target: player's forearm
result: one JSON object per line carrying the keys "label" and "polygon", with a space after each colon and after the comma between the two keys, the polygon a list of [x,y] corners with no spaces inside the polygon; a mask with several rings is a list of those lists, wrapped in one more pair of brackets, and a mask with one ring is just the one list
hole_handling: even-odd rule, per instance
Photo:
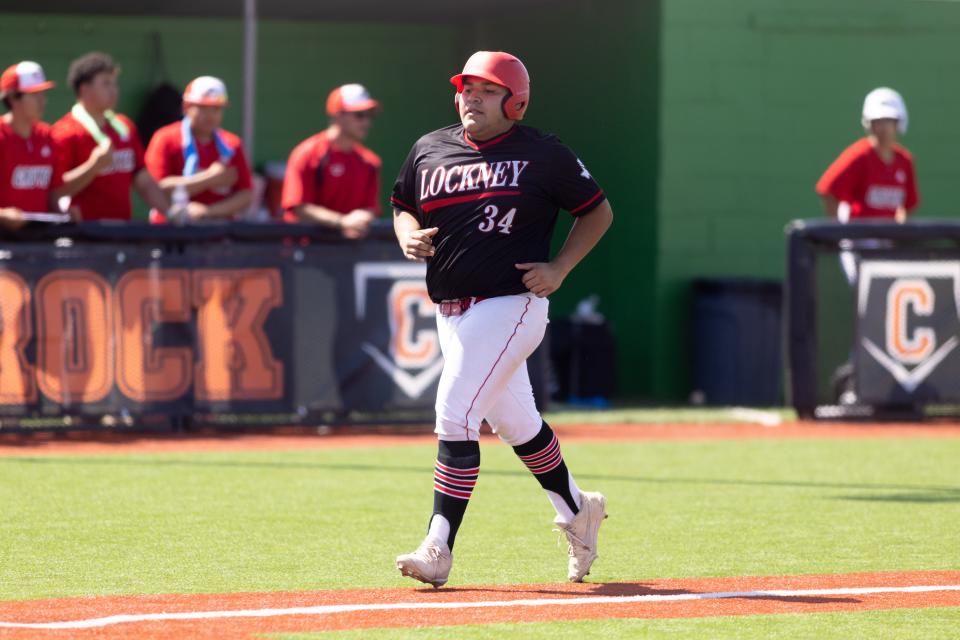
{"label": "player's forearm", "polygon": [[193,197],[200,193],[208,190],[216,185],[214,184],[216,176],[206,170],[190,176],[177,176],[173,175],[162,178],[158,183],[161,189],[167,194],[171,194],[175,188],[182,185],[186,188],[188,196]]}
{"label": "player's forearm", "polygon": [[401,244],[409,233],[420,229],[421,227],[419,223],[413,215],[405,211],[394,209],[394,230],[397,239]]}
{"label": "player's forearm", "polygon": [[96,177],[98,173],[95,158],[89,157],[85,162],[70,170],[64,173],[63,178],[63,185],[59,190],[61,196],[72,196],[86,188]]}
{"label": "player's forearm", "polygon": [[564,274],[568,274],[593,248],[605,233],[612,223],[613,215],[609,202],[605,201],[588,213],[580,216],[575,221],[567,238],[559,252],[551,262],[563,270]]}
{"label": "player's forearm", "polygon": [[139,171],[134,178],[134,186],[141,197],[149,206],[159,211],[166,212],[170,207],[170,199],[145,168]]}
{"label": "player's forearm", "polygon": [[421,227],[418,221],[411,213],[402,210],[394,209],[394,229],[399,238],[401,233],[405,233],[420,229]]}
{"label": "player's forearm", "polygon": [[208,206],[207,213],[204,217],[208,219],[220,219],[229,218],[250,207],[253,198],[251,190],[246,189],[237,192],[226,198],[214,204]]}
{"label": "player's forearm", "polygon": [[13,207],[6,207],[4,208],[0,208],[0,228],[6,229],[12,231],[21,228],[25,223],[22,216],[22,212],[19,208]]}
{"label": "player's forearm", "polygon": [[834,218],[838,218],[839,200],[833,196],[828,194],[821,195],[821,197],[824,209],[828,216]]}
{"label": "player's forearm", "polygon": [[331,228],[340,229],[343,216],[344,215],[322,206],[313,204],[302,204],[290,209],[298,216],[301,221],[320,224]]}

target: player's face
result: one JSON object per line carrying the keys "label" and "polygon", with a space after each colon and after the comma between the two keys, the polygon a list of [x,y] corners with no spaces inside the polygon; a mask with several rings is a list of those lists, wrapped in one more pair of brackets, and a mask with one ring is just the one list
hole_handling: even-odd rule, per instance
{"label": "player's face", "polygon": [[224,110],[224,106],[202,105],[191,104],[186,106],[185,113],[192,121],[192,128],[197,135],[205,137],[211,136],[215,130],[221,126],[223,117]]}
{"label": "player's face", "polygon": [[44,91],[21,94],[20,97],[13,102],[13,109],[21,118],[25,119],[31,123],[35,123],[42,120],[46,104],[46,95]]}
{"label": "player's face", "polygon": [[503,100],[508,94],[508,90],[504,87],[481,79],[468,76],[464,80],[463,89],[458,102],[460,117],[465,130],[472,138],[480,140],[490,139],[510,128],[513,123],[504,115],[502,107]]}
{"label": "player's face", "polygon": [[103,110],[112,109],[116,106],[118,98],[118,90],[117,73],[115,72],[103,72],[98,74],[89,82],[80,87],[80,97],[83,102],[93,108],[99,110]]}
{"label": "player's face", "polygon": [[882,143],[890,143],[895,141],[897,136],[897,119],[886,118],[888,119],[879,119],[871,121],[871,133]]}
{"label": "player's face", "polygon": [[337,114],[335,119],[341,130],[348,138],[359,142],[365,140],[368,135],[376,112],[371,111],[351,112],[344,112]]}

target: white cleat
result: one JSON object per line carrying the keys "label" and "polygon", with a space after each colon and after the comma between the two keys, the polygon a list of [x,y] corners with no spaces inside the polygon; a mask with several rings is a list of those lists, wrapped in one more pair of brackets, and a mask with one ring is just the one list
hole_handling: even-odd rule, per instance
{"label": "white cleat", "polygon": [[396,560],[396,566],[404,576],[411,577],[421,582],[429,584],[436,588],[444,585],[447,581],[452,565],[452,553],[446,544],[437,542],[426,538],[415,552],[398,556]]}
{"label": "white cleat", "polygon": [[580,510],[569,524],[558,523],[559,531],[565,534],[568,542],[568,579],[573,582],[582,582],[584,577],[589,574],[591,566],[598,556],[598,533],[600,526],[607,515],[605,510],[606,498],[598,492],[581,492],[581,503]]}

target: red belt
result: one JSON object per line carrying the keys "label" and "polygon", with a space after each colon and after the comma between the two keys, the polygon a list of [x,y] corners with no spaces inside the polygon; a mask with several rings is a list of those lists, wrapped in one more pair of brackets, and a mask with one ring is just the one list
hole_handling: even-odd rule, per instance
{"label": "red belt", "polygon": [[445,317],[452,316],[458,316],[464,313],[473,305],[488,298],[484,297],[463,297],[465,298],[454,299],[441,301],[438,305],[440,314]]}

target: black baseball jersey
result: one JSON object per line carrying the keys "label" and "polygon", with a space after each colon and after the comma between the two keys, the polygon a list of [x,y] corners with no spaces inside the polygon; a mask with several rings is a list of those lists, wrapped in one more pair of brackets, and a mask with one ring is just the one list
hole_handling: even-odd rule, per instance
{"label": "black baseball jersey", "polygon": [[605,200],[602,191],[577,156],[556,137],[519,124],[500,136],[480,144],[468,139],[461,124],[428,133],[415,143],[400,171],[391,200],[394,208],[414,214],[422,228],[437,227],[439,232],[432,238],[436,254],[428,260],[426,284],[433,302],[463,297],[512,295],[529,291],[521,281],[524,274],[514,264],[548,261],[551,238],[561,207],[576,216],[590,211]]}

